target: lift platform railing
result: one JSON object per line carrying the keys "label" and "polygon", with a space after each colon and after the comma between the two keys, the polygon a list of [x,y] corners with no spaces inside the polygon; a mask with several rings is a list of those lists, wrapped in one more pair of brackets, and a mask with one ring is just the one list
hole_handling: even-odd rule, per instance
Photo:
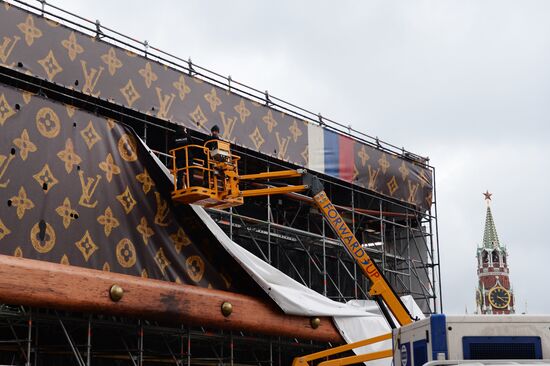
{"label": "lift platform railing", "polygon": [[[173,183],[176,191],[182,191],[192,186],[196,177],[202,179],[207,176],[209,181],[211,171],[206,167],[210,165],[208,153],[204,146],[196,145],[187,145],[170,150],[172,161],[172,165]],[[201,159],[196,157],[204,157]]]}
{"label": "lift platform railing", "polygon": [[174,189],[171,196],[176,202],[188,204],[193,203],[208,207],[225,208],[243,204],[243,199],[238,187],[238,163],[241,157],[231,154],[228,142],[221,140],[209,140],[203,146],[191,144],[170,150],[172,158],[172,169]]}

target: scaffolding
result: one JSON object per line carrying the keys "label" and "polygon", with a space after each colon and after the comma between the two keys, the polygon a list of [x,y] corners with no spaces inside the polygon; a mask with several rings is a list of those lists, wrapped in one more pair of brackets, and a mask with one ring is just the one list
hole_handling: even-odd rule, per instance
{"label": "scaffolding", "polygon": [[[345,301],[368,298],[369,281],[362,275],[356,264],[338,238],[334,236],[321,214],[314,208],[309,197],[294,192],[283,195],[247,198],[244,205],[226,210],[208,209],[209,213],[224,230],[229,237],[265,261],[306,286],[336,301]],[[363,244],[370,256],[375,260],[399,296],[412,295],[425,314],[442,312],[439,264],[439,249],[437,231],[436,200],[428,212],[419,211],[415,207],[395,201],[357,186],[326,176],[320,178],[331,201],[337,205],[355,235]],[[246,174],[296,168],[289,164],[236,146],[232,149],[242,158],[240,174]],[[165,158],[165,163],[170,167],[170,155],[156,149],[158,155]],[[433,174],[435,183],[435,170],[431,167]]]}
{"label": "scaffolding", "polygon": [[[294,193],[262,198],[247,198],[245,205],[227,210],[209,209],[210,214],[233,240],[304,285],[334,300],[343,302],[355,299],[367,299],[369,283],[338,238],[334,236],[321,214],[311,205],[307,196]],[[429,212],[418,212],[413,208],[387,199],[350,184],[326,177],[321,177],[330,200],[338,207],[348,224],[369,254],[377,263],[399,295],[412,295],[426,314],[441,312],[437,234],[433,230],[437,218]],[[242,151],[238,153],[243,157],[244,175],[263,170],[281,170],[283,164]]]}
{"label": "scaffolding", "polygon": [[222,331],[188,326],[181,324],[163,324],[146,320],[77,313],[3,305],[0,309],[0,364],[33,366],[46,365],[75,365],[80,366],[121,364],[136,366],[173,364],[177,366],[192,365],[289,365],[293,357],[305,353],[315,352],[332,346],[326,343],[304,342],[294,339],[261,336],[239,332]]}

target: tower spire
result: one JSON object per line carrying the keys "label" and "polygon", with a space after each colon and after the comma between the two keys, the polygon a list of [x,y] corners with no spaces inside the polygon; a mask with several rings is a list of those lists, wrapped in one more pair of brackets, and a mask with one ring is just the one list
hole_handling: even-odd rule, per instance
{"label": "tower spire", "polygon": [[491,248],[496,248],[500,247],[500,245],[497,233],[495,224],[493,218],[490,205],[492,193],[487,192],[483,193],[485,200],[487,204],[487,208],[485,226],[483,240],[483,247],[493,249]]}
{"label": "tower spire", "polygon": [[506,247],[501,246],[498,237],[490,206],[492,194],[487,191],[484,194],[487,207],[485,225],[482,246],[477,248],[477,262],[478,288],[476,291],[476,298],[479,308],[478,313],[485,314],[512,314],[515,312],[514,307],[515,300],[509,277],[509,271],[507,258],[508,254]]}

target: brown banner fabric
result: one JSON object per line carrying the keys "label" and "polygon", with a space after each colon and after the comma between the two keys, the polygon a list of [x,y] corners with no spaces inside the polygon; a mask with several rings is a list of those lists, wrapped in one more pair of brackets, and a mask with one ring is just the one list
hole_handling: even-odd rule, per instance
{"label": "brown banner fabric", "polygon": [[362,186],[372,191],[380,193],[386,196],[392,197],[411,204],[423,209],[430,209],[432,202],[433,183],[432,180],[432,172],[424,167],[420,164],[401,159],[394,155],[388,154],[376,149],[369,149],[364,145],[356,143],[354,146],[355,168],[355,180]]}
{"label": "brown banner fabric", "polygon": [[169,195],[168,179],[159,180],[158,166],[150,164],[151,158],[129,129],[115,122],[69,106],[52,102],[26,92],[0,85],[0,218],[0,254],[5,254],[170,281],[224,289],[236,290],[231,282],[242,274],[226,253],[221,251],[189,207],[173,208]]}
{"label": "brown banner fabric", "polygon": [[[382,151],[350,138],[352,148],[344,151],[339,161],[354,165],[344,168],[353,174],[334,174],[330,171],[309,165],[311,155],[316,153],[315,139],[311,138],[309,130],[316,125],[265,106],[144,57],[140,56],[18,8],[2,3],[0,10],[0,63],[16,69],[151,115],[207,133],[213,125],[218,124],[223,138],[237,144],[283,160],[349,181],[395,199],[413,204],[422,209],[430,208],[432,186],[431,171],[401,157],[393,156],[398,162],[388,165],[383,161],[371,161],[366,165],[364,156],[382,156]],[[421,173],[408,175],[402,184],[395,184],[404,171]],[[374,188],[372,181],[383,176],[389,177]],[[328,149],[320,152],[331,157],[332,152]],[[376,175],[375,170],[379,170],[384,174]]]}

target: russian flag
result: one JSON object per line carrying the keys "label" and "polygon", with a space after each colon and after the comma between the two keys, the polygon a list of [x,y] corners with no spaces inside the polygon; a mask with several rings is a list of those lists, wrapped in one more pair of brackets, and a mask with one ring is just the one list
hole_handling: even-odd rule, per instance
{"label": "russian flag", "polygon": [[352,181],[354,172],[354,163],[353,148],[354,140],[349,137],[337,133],[313,124],[308,124],[308,154],[309,158],[308,165],[308,169],[329,175],[350,182]]}

